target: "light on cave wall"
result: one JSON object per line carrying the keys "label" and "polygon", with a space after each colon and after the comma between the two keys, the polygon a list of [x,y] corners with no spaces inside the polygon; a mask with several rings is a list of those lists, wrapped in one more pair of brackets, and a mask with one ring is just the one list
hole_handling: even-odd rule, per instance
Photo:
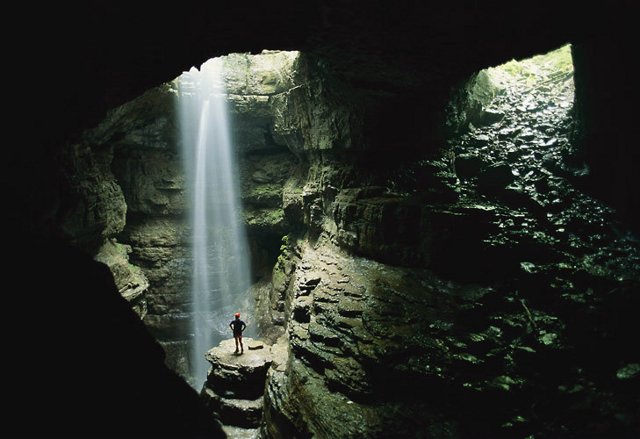
{"label": "light on cave wall", "polygon": [[[575,91],[573,75],[574,70],[570,44],[553,51],[522,60],[513,60],[498,66],[479,71],[465,88],[466,97],[461,129],[464,133],[454,146],[456,154],[455,172],[462,181],[476,181],[486,194],[497,188],[507,186],[517,191],[535,193],[536,189],[532,184],[542,185],[541,181],[561,167],[567,168],[563,172],[570,172],[576,175],[583,175],[589,171],[583,163],[571,163],[572,157],[576,157],[570,133],[573,122],[572,111]],[[533,182],[528,186],[519,187],[520,177]]]}
{"label": "light on cave wall", "polygon": [[242,218],[238,184],[238,171],[228,114],[224,64],[224,58],[214,58],[203,64],[200,69],[193,68],[178,78],[179,94],[177,100],[179,108],[181,141],[183,150],[185,173],[189,189],[190,203],[188,208],[192,235],[191,319],[193,336],[189,361],[195,387],[201,386],[206,378],[208,364],[204,358],[204,353],[229,334],[228,324],[237,310],[246,319],[252,319],[253,308],[247,294],[251,281],[248,244]]}

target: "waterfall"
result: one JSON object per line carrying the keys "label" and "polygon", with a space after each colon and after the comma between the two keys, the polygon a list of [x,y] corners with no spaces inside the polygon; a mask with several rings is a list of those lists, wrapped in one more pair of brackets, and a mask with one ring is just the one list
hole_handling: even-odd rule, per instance
{"label": "waterfall", "polygon": [[204,63],[199,70],[193,68],[178,78],[178,100],[180,119],[180,139],[182,144],[188,195],[187,209],[189,213],[192,240],[191,317],[193,338],[189,356],[189,362],[194,387],[198,390],[206,378],[208,364],[204,358],[205,352],[225,338],[233,337],[228,326],[236,311],[242,312],[242,319],[250,326],[246,335],[252,335],[252,307],[248,292],[250,284],[249,254],[245,230],[242,222],[238,183],[238,171],[230,132],[226,92],[223,74],[223,58],[215,58]]}

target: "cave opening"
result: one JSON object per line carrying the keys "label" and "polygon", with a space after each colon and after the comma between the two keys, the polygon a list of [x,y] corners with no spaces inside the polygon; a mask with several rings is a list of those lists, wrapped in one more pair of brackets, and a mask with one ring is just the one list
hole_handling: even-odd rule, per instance
{"label": "cave opening", "polygon": [[[527,248],[527,262],[548,263],[555,258],[540,245],[544,240],[555,242],[571,239],[565,226],[569,222],[595,214],[587,220],[605,222],[611,219],[594,212],[612,212],[580,190],[580,182],[588,173],[588,167],[581,158],[579,147],[574,140],[576,128],[573,111],[575,92],[571,46],[567,44],[555,50],[523,60],[512,60],[501,65],[484,69],[475,74],[455,92],[447,108],[447,149],[442,160],[447,161],[455,179],[456,203],[490,207],[497,216],[486,227],[488,247],[476,245],[478,239],[461,230],[460,247],[443,247],[442,257],[435,261],[434,268],[451,277],[472,281],[495,277],[507,271],[516,271],[520,268],[507,260],[514,248]],[[476,265],[478,269],[460,273],[456,272],[456,262]],[[488,256],[486,264],[481,262],[483,253]]]}
{"label": "cave opening", "polygon": [[[581,396],[569,390],[587,380],[598,381],[598,389],[584,391],[593,399],[603,402],[610,382],[600,372],[607,367],[625,376],[637,369],[627,352],[588,326],[589,316],[604,295],[610,308],[618,310],[622,301],[607,292],[619,290],[626,301],[631,291],[616,282],[631,283],[638,270],[637,248],[616,234],[613,210],[582,191],[580,182],[590,173],[575,139],[572,48],[568,45],[544,55],[483,69],[425,106],[432,91],[385,91],[354,88],[327,70],[321,58],[287,51],[230,54],[211,62],[226,67],[217,80],[227,89],[212,91],[229,110],[231,147],[224,153],[235,157],[237,172],[226,158],[197,159],[216,132],[201,121],[213,116],[214,99],[198,97],[194,85],[208,63],[115,109],[78,144],[69,147],[66,161],[72,193],[83,202],[66,211],[61,224],[74,244],[88,249],[111,269],[117,286],[165,350],[165,363],[199,391],[208,409],[218,413],[231,435],[262,428],[276,438],[280,432],[321,432],[328,424],[340,438],[390,430],[405,438],[426,428],[414,413],[429,413],[429,431],[455,429],[463,436],[499,430],[514,435],[554,429],[526,411],[542,394],[545,399],[576,403]],[[232,357],[228,321],[238,308],[261,340],[245,359],[261,357],[260,366],[235,374],[244,359]],[[220,209],[232,214],[224,225],[197,226],[194,198],[208,197],[195,182],[231,173],[218,186],[223,195],[237,191],[239,205],[213,200],[199,215],[214,217]],[[215,300],[205,304],[204,332],[212,338],[197,345],[194,298],[187,293],[200,281],[200,290],[243,292],[225,304]],[[590,363],[592,367],[577,366],[592,348],[568,347],[564,341],[583,330],[620,365]],[[562,384],[538,378],[546,366],[539,358],[549,358],[563,370]],[[198,253],[207,260],[201,271],[235,278],[197,281]],[[203,388],[204,371],[197,372],[194,363],[219,342],[206,356],[213,366]],[[248,255],[249,274],[232,274],[242,254]],[[244,232],[247,244],[236,245]],[[559,423],[552,413],[543,417]],[[573,360],[564,353],[579,352]]]}
{"label": "cave opening", "polygon": [[[453,99],[449,107],[449,125],[458,135],[448,140],[455,157],[455,172],[463,184],[472,181],[489,193],[492,186],[500,186],[502,181],[513,180],[525,174],[533,175],[534,168],[541,169],[543,174],[538,174],[536,180],[551,174],[551,170],[564,166],[563,158],[569,163],[576,154],[572,142],[574,91],[573,69],[571,46],[567,44],[556,50],[519,61],[513,60],[501,65],[482,70],[472,77]],[[498,176],[499,170],[487,179],[482,171],[499,163],[511,164],[511,175]],[[526,191],[526,184],[522,183],[515,186]],[[573,171],[587,173],[588,169]]]}
{"label": "cave opening", "polygon": [[[640,428],[640,357],[636,339],[640,289],[638,163],[634,13],[630,3],[516,2],[378,2],[297,2],[281,7],[271,2],[203,2],[196,7],[163,8],[137,2],[88,1],[81,4],[17,5],[6,14],[26,26],[33,37],[10,46],[5,69],[10,75],[4,164],[5,280],[4,432],[11,436],[70,435],[275,438],[290,437],[639,437]],[[174,77],[212,57],[227,54],[238,63],[231,113],[236,122],[241,194],[259,322],[274,336],[261,337],[262,348],[238,357],[227,343],[208,357],[215,373],[199,393],[187,352],[193,337],[191,287],[192,262],[189,180],[184,171]],[[525,58],[559,47],[570,41],[575,93],[572,108],[537,104],[571,83],[555,77],[549,87],[498,93],[483,106],[472,105],[473,81],[482,80],[480,70],[515,58],[510,73],[533,79],[523,66]],[[281,54],[259,52],[263,47],[301,50],[291,81],[257,67]],[[264,359],[253,369],[245,360]]]}
{"label": "cave opening", "polygon": [[[253,337],[270,325],[269,317],[255,309],[256,294],[268,284],[284,238],[294,227],[284,212],[282,200],[285,188],[299,171],[299,161],[287,144],[299,136],[299,122],[288,113],[305,74],[299,52],[267,50],[257,54],[236,53],[214,58],[168,82],[113,110],[97,127],[86,132],[81,142],[71,147],[65,161],[71,192],[76,194],[65,209],[61,227],[67,239],[110,267],[119,289],[165,350],[167,364],[197,390],[201,389],[209,367],[203,355],[222,340],[231,337],[229,322],[238,311],[248,326],[244,336]],[[94,223],[86,224],[86,208],[97,210]],[[84,204],[93,193],[98,193],[96,206]]]}

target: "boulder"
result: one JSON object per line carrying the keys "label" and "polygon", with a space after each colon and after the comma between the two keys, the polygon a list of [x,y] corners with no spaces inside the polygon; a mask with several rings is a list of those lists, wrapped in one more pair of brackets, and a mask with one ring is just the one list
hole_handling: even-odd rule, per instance
{"label": "boulder", "polygon": [[468,154],[461,154],[455,157],[455,170],[458,177],[462,179],[466,179],[476,177],[483,169],[489,165],[489,163],[478,155]]}
{"label": "boulder", "polygon": [[257,342],[250,338],[244,338],[245,349],[242,355],[235,354],[235,341],[231,339],[222,341],[217,347],[213,348],[206,353],[205,358],[213,365],[207,377],[206,387],[225,397],[253,399],[263,395],[267,371],[273,361],[270,347],[265,345],[264,349],[251,349]]}
{"label": "boulder", "polygon": [[254,428],[259,426],[262,417],[263,407],[263,401],[262,396],[252,400],[247,399],[227,398],[221,396],[215,393],[212,389],[205,387],[203,390],[202,395],[209,408],[213,410],[224,424],[248,428]]}
{"label": "boulder", "polygon": [[481,112],[479,123],[482,125],[491,125],[501,121],[505,116],[503,112],[491,109],[487,109]]}
{"label": "boulder", "polygon": [[250,430],[260,426],[263,415],[263,397],[268,373],[270,369],[281,370],[288,359],[288,352],[285,340],[281,337],[276,344],[272,345],[250,338],[244,338],[244,354],[235,354],[235,341],[231,339],[222,341],[218,346],[208,351],[205,356],[212,365],[201,394],[209,408],[213,411],[215,416],[226,426],[241,427],[249,430],[241,430],[242,436],[254,437],[256,431]]}
{"label": "boulder", "polygon": [[129,255],[132,251],[130,246],[117,243],[114,238],[105,242],[98,252],[94,259],[107,265],[113,274],[115,283],[121,295],[130,303],[141,318],[144,318],[147,310],[143,295],[147,290],[149,286],[149,282],[140,267],[134,265],[129,262]]}
{"label": "boulder", "polygon": [[502,163],[496,164],[486,168],[479,174],[477,183],[480,190],[489,193],[494,193],[503,189],[514,181],[515,178],[509,165]]}

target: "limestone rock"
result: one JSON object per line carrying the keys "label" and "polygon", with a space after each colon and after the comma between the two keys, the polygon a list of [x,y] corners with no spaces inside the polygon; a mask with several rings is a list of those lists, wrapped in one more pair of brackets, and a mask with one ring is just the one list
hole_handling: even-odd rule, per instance
{"label": "limestone rock", "polygon": [[223,425],[222,429],[226,435],[227,438],[240,439],[259,439],[260,429],[238,427],[230,425]]}
{"label": "limestone rock", "polygon": [[255,428],[261,425],[263,414],[263,395],[268,372],[272,365],[279,370],[286,361],[287,354],[286,341],[280,340],[274,346],[266,344],[262,341],[249,338],[244,338],[245,349],[243,354],[235,354],[235,340],[224,340],[218,346],[206,352],[206,358],[213,365],[209,371],[207,380],[201,394],[208,406],[224,425],[228,425],[247,428]]}
{"label": "limestone rock", "polygon": [[259,232],[265,232],[269,231],[279,233],[283,233],[286,231],[284,213],[280,207],[274,208],[259,208],[249,207],[243,211],[244,219],[249,229]]}
{"label": "limestone rock", "polygon": [[[367,114],[356,96],[312,57],[296,58],[287,76],[264,67],[280,55],[265,53],[262,59],[243,54],[226,59],[235,68],[227,78],[229,105],[236,123],[244,214],[256,250],[265,252],[273,264],[281,236],[285,235],[265,296],[265,322],[274,322],[287,338],[279,347],[247,343],[244,355],[234,357],[232,339],[206,354],[213,365],[203,395],[214,410],[229,421],[254,426],[260,421],[261,395],[266,383],[263,432],[269,437],[382,437],[497,435],[509,436],[550,435],[571,430],[586,412],[600,432],[634,417],[621,399],[609,402],[616,380],[635,381],[638,364],[620,342],[632,331],[640,262],[634,238],[619,230],[612,211],[586,195],[570,181],[582,174],[567,138],[570,81],[550,75],[542,88],[527,85],[536,72],[525,72],[519,63],[509,65],[522,78],[512,87],[493,83],[486,70],[475,76],[453,100],[449,124],[454,136],[446,141],[447,151],[416,151],[415,164],[394,148],[397,135],[377,139],[362,127],[382,120]],[[169,104],[170,86],[113,113],[89,150],[73,149],[72,159],[88,163],[86,174],[71,182],[84,205],[76,211],[78,237],[113,237],[125,226],[121,198],[130,202],[129,219],[122,237],[132,247],[131,261],[142,268],[149,281],[147,325],[166,340],[169,362],[179,355],[189,335],[189,238],[183,218],[184,188]],[[551,408],[532,417],[530,408],[539,406],[542,397]],[[575,334],[589,334],[589,349],[576,342]],[[402,113],[387,121],[402,125]],[[607,315],[616,315],[616,325],[609,325]],[[266,356],[253,365],[250,355]],[[286,361],[275,361],[276,348]],[[129,120],[136,110],[143,120]],[[565,406],[573,415],[562,418]],[[126,125],[115,128],[116,118]],[[177,371],[187,367],[176,362]]]}
{"label": "limestone rock", "polygon": [[224,424],[248,428],[254,428],[259,426],[262,417],[263,403],[261,396],[254,400],[231,398],[225,398],[216,394],[212,389],[206,387],[203,391],[203,397],[209,408],[214,411]]}
{"label": "limestone rock", "polygon": [[109,146],[99,146],[93,147],[86,144],[76,144],[67,148],[64,158],[67,176],[65,193],[60,214],[60,227],[63,234],[76,245],[92,253],[107,239],[114,237],[123,230],[125,224],[127,208],[122,190],[111,171],[110,166],[113,152],[113,148]]}
{"label": "limestone rock", "polygon": [[229,93],[243,95],[249,94],[256,95],[270,95],[284,92],[295,85],[294,78],[298,56],[297,52],[265,50],[256,55],[242,54],[231,54],[225,58],[225,82]]}
{"label": "limestone rock", "polygon": [[188,341],[184,340],[158,340],[159,343],[162,347],[165,353],[165,363],[168,368],[182,377],[186,377],[185,380],[193,389],[197,386],[194,380],[190,379],[191,375],[189,368],[189,364],[188,360],[190,347]]}
{"label": "limestone rock", "polygon": [[188,229],[185,223],[178,218],[152,217],[139,221],[131,221],[125,232],[125,237],[132,247],[131,260],[137,265],[141,267],[150,284],[147,300],[150,313],[159,316],[167,314],[176,314],[176,317],[167,316],[168,321],[179,321],[178,316],[189,311],[188,282],[190,278],[190,267],[187,262],[191,254],[188,243]]}
{"label": "limestone rock", "polygon": [[233,120],[234,139],[240,151],[247,152],[276,150],[282,152],[286,152],[285,144],[274,141],[271,131],[277,112],[274,106],[274,97],[288,93],[300,81],[297,76],[298,52],[264,51],[260,54],[255,55],[243,54],[231,54],[225,58],[225,84],[227,88],[229,106]]}
{"label": "limestone rock", "polygon": [[[296,432],[327,437],[368,436],[378,422],[391,410],[411,410],[408,405],[403,409],[370,397],[396,391],[388,386],[404,388],[425,386],[434,372],[424,371],[420,364],[408,364],[395,356],[403,352],[412,352],[417,356],[426,356],[424,361],[436,370],[441,361],[446,365],[446,348],[430,350],[423,339],[413,335],[415,326],[421,327],[451,314],[457,300],[472,302],[487,293],[481,288],[465,290],[461,285],[447,284],[425,271],[396,268],[361,258],[347,257],[329,246],[312,247],[303,244],[299,258],[295,263],[297,270],[292,273],[295,299],[288,323],[289,340],[294,358],[285,365],[286,374],[270,371],[265,410],[266,428],[281,428],[286,432],[294,424]],[[385,426],[401,432],[410,430],[405,416]],[[305,310],[303,319],[297,315],[300,306]],[[406,368],[404,379],[397,368]],[[394,384],[385,382],[392,375]],[[368,401],[362,405],[355,401]]]}
{"label": "limestone rock", "polygon": [[318,70],[310,60],[301,55],[298,65],[297,76],[297,85],[286,92],[272,96],[270,100],[275,116],[274,122],[271,134],[276,143],[284,145],[298,157],[302,157],[311,152],[349,150],[355,145],[359,145],[363,124],[362,108],[343,99],[338,96],[326,93],[323,81],[318,75]]}
{"label": "limestone rock", "polygon": [[461,154],[455,158],[455,166],[456,174],[461,178],[466,179],[464,178],[476,177],[481,171],[484,168],[489,164],[480,157],[475,155],[465,154]]}
{"label": "limestone rock", "polygon": [[187,340],[193,331],[192,324],[192,316],[190,313],[162,312],[158,312],[156,305],[152,304],[149,306],[150,310],[145,317],[144,322],[156,338],[164,342],[173,342]]}
{"label": "limestone rock", "polygon": [[254,399],[263,394],[267,370],[273,361],[270,347],[256,350],[251,350],[247,348],[255,343],[252,338],[244,338],[245,348],[243,355],[235,355],[235,343],[233,339],[223,340],[220,345],[208,351],[204,357],[213,365],[208,376],[206,386],[221,395],[225,396],[230,393],[237,398]]}
{"label": "limestone rock", "polygon": [[170,151],[145,149],[128,145],[120,148],[118,156],[114,160],[114,172],[123,190],[130,211],[134,213],[152,215],[175,215],[185,212],[185,180],[182,161],[178,155]]}
{"label": "limestone rock", "polygon": [[325,386],[322,376],[309,370],[298,360],[294,360],[287,372],[271,370],[265,397],[265,419],[264,428],[269,437],[277,438],[313,436],[327,438],[362,437],[370,437],[370,431],[379,431],[383,420],[383,413],[368,405],[358,403],[337,392],[329,391]]}
{"label": "limestone rock", "polygon": [[485,70],[483,70],[474,75],[464,86],[459,89],[453,97],[449,105],[449,118],[448,123],[451,129],[456,132],[460,132],[466,130],[470,124],[474,125],[478,125],[482,124],[484,109],[489,104],[499,91]]}
{"label": "limestone rock", "polygon": [[502,163],[498,163],[488,167],[481,172],[478,178],[478,186],[482,189],[493,193],[497,190],[503,189],[515,180],[515,178],[509,165]]}
{"label": "limestone rock", "polygon": [[304,210],[303,191],[301,182],[299,176],[291,176],[286,182],[283,189],[282,205],[286,221],[294,230],[299,228],[303,225],[304,219]]}
{"label": "limestone rock", "polygon": [[94,129],[84,134],[88,139],[113,146],[117,149],[129,147],[141,149],[158,150],[168,150],[177,140],[175,127],[171,117],[175,110],[175,93],[174,86],[169,83],[151,89],[135,99],[124,104],[110,111],[102,122]]}
{"label": "limestone rock", "polygon": [[184,233],[186,226],[183,222],[172,218],[154,217],[148,218],[141,222],[130,221],[127,228],[127,237],[133,246],[148,248],[152,247],[163,248],[173,248],[185,242],[185,238]]}
{"label": "limestone rock", "polygon": [[429,236],[421,231],[427,230],[429,211],[413,200],[391,195],[376,194],[381,188],[358,188],[341,190],[337,195],[334,204],[333,219],[336,227],[335,238],[337,244],[356,253],[386,262],[413,265],[426,265],[430,259],[429,244]]}
{"label": "limestone rock", "polygon": [[107,265],[114,276],[114,280],[119,292],[127,301],[131,303],[137,313],[142,319],[146,314],[146,303],[141,296],[146,293],[149,286],[149,281],[139,267],[132,265],[129,261],[129,255],[132,250],[130,246],[117,243],[115,240],[108,240],[100,249],[94,259]]}
{"label": "limestone rock", "polygon": [[480,124],[485,125],[491,125],[495,123],[499,122],[505,117],[505,113],[495,110],[491,109],[483,110],[480,119]]}
{"label": "limestone rock", "polygon": [[294,158],[290,153],[279,153],[281,154],[257,155],[248,155],[246,159],[240,160],[241,173],[241,194],[243,202],[247,205],[274,208],[283,206],[283,190],[286,182],[293,170]]}
{"label": "limestone rock", "polygon": [[178,218],[159,216],[132,216],[122,238],[130,243],[132,250],[130,257],[131,261],[141,268],[149,282],[149,287],[145,296],[148,311],[144,321],[151,332],[165,347],[167,365],[186,379],[190,379],[189,368],[185,361],[189,348],[187,344],[192,335],[191,314],[192,307],[189,295],[189,280],[192,272],[188,263],[191,253],[188,243],[186,223]]}
{"label": "limestone rock", "polygon": [[269,127],[273,125],[274,116],[271,105],[269,96],[257,94],[253,95],[241,95],[229,94],[228,99],[230,111],[233,118],[233,128],[234,140],[239,151],[246,152],[263,152],[275,150],[281,152],[287,151],[285,147],[273,141],[269,133]]}
{"label": "limestone rock", "polygon": [[[294,356],[282,372],[270,370],[267,385],[265,412],[265,429],[274,437],[301,435],[328,437],[375,437],[376,427],[403,437],[411,437],[419,427],[415,423],[416,410],[428,417],[432,429],[459,429],[465,420],[446,419],[432,406],[422,406],[430,390],[438,389],[436,399],[441,402],[452,394],[471,396],[465,389],[470,387],[481,394],[492,395],[496,392],[513,392],[527,385],[520,376],[509,371],[515,366],[522,374],[539,350],[549,352],[560,349],[557,321],[547,315],[532,315],[523,299],[510,311],[502,307],[515,298],[501,298],[493,288],[442,279],[425,270],[409,270],[405,267],[393,267],[344,254],[321,239],[314,247],[301,243],[295,255],[289,253],[296,267],[288,284],[293,306],[287,321],[289,342]],[[461,230],[499,219],[495,208],[479,205],[469,209],[464,219],[462,206],[448,212],[440,227],[461,215],[466,224]],[[547,326],[539,337],[533,339],[513,329],[531,324]],[[519,345],[504,363],[493,356],[517,339]],[[304,301],[305,319],[296,317],[299,299]],[[539,276],[539,269],[529,272],[531,276]],[[359,431],[357,426],[365,424],[366,428]],[[492,229],[489,238],[498,230]]]}

